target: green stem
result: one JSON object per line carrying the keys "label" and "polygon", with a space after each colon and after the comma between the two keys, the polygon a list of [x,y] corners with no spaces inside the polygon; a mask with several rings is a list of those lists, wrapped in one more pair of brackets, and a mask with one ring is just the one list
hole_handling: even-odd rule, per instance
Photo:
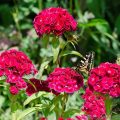
{"label": "green stem", "polygon": [[59,67],[60,60],[59,57],[60,49],[60,45],[59,38],[55,36],[54,36],[52,40],[52,45],[53,59],[53,63],[56,63],[56,66]]}
{"label": "green stem", "polygon": [[82,12],[80,8],[80,2],[77,0],[75,0],[75,7],[79,18],[83,18]]}
{"label": "green stem", "polygon": [[35,114],[35,120],[39,119],[38,118],[38,111],[36,111]]}
{"label": "green stem", "polygon": [[64,93],[62,103],[62,110],[61,117],[63,117],[65,109],[66,109],[66,105],[68,98],[68,94],[66,93]]}
{"label": "green stem", "polygon": [[15,6],[14,11],[12,13],[13,19],[15,23],[15,25],[18,31],[20,36],[20,40],[22,40],[22,33],[20,29],[19,18],[18,20],[19,16],[18,18],[19,12],[19,11],[17,7],[18,6]]}
{"label": "green stem", "polygon": [[111,119],[111,115],[112,103],[112,98],[111,98],[108,96],[107,95],[105,102],[106,110],[107,120],[110,120]]}
{"label": "green stem", "polygon": [[39,10],[42,10],[42,5],[43,1],[42,0],[38,0],[38,6]]}
{"label": "green stem", "polygon": [[73,3],[72,5],[72,0],[70,0],[70,11],[72,15],[72,9]]}

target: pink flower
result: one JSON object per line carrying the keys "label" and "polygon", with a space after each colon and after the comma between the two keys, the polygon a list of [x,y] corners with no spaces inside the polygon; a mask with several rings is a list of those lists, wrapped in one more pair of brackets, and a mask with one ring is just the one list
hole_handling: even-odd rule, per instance
{"label": "pink flower", "polygon": [[18,94],[19,91],[18,90],[16,87],[17,86],[10,86],[9,91],[10,89],[10,93],[14,95]]}
{"label": "pink flower", "polygon": [[46,81],[40,80],[33,78],[31,79],[27,82],[26,94],[29,96],[31,96],[31,95],[40,91],[52,92],[53,93],[57,95],[60,93],[55,92],[55,91],[50,89],[48,86],[48,82]]}
{"label": "pink flower", "polygon": [[40,120],[49,120],[47,118],[43,117],[41,117]]}
{"label": "pink flower", "polygon": [[90,117],[90,120],[94,120],[98,119],[102,120],[106,120],[105,115],[106,117],[106,112],[105,107],[104,98],[98,95],[95,95],[92,91],[91,92],[89,88],[87,88],[85,94],[84,93],[83,98],[85,101],[82,109],[86,114],[86,115]]}
{"label": "pink flower", "polygon": [[65,119],[61,117],[59,118],[57,119],[59,120],[63,120]]}
{"label": "pink flower", "polygon": [[96,90],[94,91],[98,92],[105,94],[108,94],[113,97],[119,97],[120,95],[120,65],[116,64],[114,64],[106,62],[107,63],[103,63],[101,64],[97,67],[91,70],[90,75],[88,81],[88,85],[89,85],[91,89]]}
{"label": "pink flower", "polygon": [[75,117],[77,118],[75,119],[80,120],[88,120],[88,117],[85,115],[79,115]]}
{"label": "pink flower", "polygon": [[72,93],[79,90],[83,85],[83,79],[82,75],[78,73],[74,70],[70,68],[56,68],[49,76],[47,79],[48,83],[48,86],[52,89],[60,93],[62,92],[71,93]]}
{"label": "pink flower", "polygon": [[[6,82],[10,84],[10,85],[14,85],[17,89],[18,91],[22,89],[26,88],[26,83],[23,78],[24,75],[33,74],[35,74],[37,71],[33,64],[32,63],[32,62],[23,52],[15,50],[9,50],[2,52],[0,55],[0,76],[1,76],[5,75],[7,77]],[[11,93],[13,93],[12,91]],[[17,91],[16,93],[18,93]]]}
{"label": "pink flower", "polygon": [[68,120],[74,120],[76,119],[70,118],[65,119]]}
{"label": "pink flower", "polygon": [[41,36],[44,34],[48,34],[52,33],[59,36],[60,34],[61,36],[64,32],[69,31],[75,31],[77,27],[77,23],[74,19],[69,13],[67,10],[59,7],[58,8],[50,7],[52,8],[48,8],[42,11],[35,17],[33,22],[34,26],[35,29],[38,35]]}

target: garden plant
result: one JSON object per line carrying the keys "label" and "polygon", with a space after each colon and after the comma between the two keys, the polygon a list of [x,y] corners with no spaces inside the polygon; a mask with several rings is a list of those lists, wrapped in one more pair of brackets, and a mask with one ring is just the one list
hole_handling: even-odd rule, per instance
{"label": "garden plant", "polygon": [[[110,50],[110,53],[118,55],[117,51],[119,47],[119,42],[111,35],[104,29],[104,26],[108,26],[108,24],[105,20],[99,19],[94,19],[90,20],[83,17],[81,12],[77,13],[81,20],[77,19],[77,21],[72,14],[72,8],[70,12],[66,9],[62,7],[48,7],[42,10],[34,9],[37,13],[32,21],[33,26],[31,31],[29,31],[29,37],[25,38],[21,30],[19,22],[16,18],[13,12],[13,16],[16,27],[19,32],[18,36],[21,42],[21,50],[15,47],[5,50],[0,53],[0,91],[1,95],[0,97],[1,101],[0,106],[0,120],[120,120],[120,65],[119,56],[113,61],[100,62],[101,56],[100,60],[98,57],[98,53],[102,51],[99,50],[97,51],[93,49],[86,48],[85,53],[82,49],[82,42],[83,40],[87,42],[86,38],[93,38],[96,42],[100,44],[99,37],[101,37],[101,41],[107,39],[114,40],[114,44],[110,45],[116,49]],[[4,114],[6,109],[9,105],[9,109],[8,116]],[[28,39],[32,40],[25,44],[24,41]],[[77,3],[76,1],[74,6],[79,10]],[[103,48],[108,50],[105,43]],[[3,106],[1,105],[5,102],[7,103]],[[31,46],[30,49],[25,47]],[[91,26],[94,29],[90,29]],[[92,31],[95,31],[94,35]]]}

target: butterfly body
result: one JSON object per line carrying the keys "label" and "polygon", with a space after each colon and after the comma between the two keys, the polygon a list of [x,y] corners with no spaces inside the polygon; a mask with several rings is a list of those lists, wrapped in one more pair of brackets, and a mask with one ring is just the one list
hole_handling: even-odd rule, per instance
{"label": "butterfly body", "polygon": [[89,53],[84,56],[86,57],[83,57],[83,58],[79,63],[76,68],[76,71],[80,73],[82,72],[88,74],[89,74],[90,71],[93,67],[94,53],[95,52],[89,52]]}

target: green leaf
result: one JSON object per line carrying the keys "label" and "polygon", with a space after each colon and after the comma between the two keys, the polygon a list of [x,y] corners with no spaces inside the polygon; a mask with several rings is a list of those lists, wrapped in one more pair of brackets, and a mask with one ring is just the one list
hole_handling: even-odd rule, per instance
{"label": "green leaf", "polygon": [[20,27],[21,30],[30,29],[32,28],[32,25],[31,24],[25,23],[26,24],[22,24]]}
{"label": "green leaf", "polygon": [[52,47],[53,55],[53,63],[55,63],[57,61],[60,49],[59,45],[57,48]]}
{"label": "green leaf", "polygon": [[57,114],[60,114],[60,110],[61,112],[59,104],[61,100],[63,95],[61,93],[60,95],[56,96],[53,98],[48,106],[46,106],[46,108],[44,112],[44,115],[47,116],[48,116],[48,114],[53,112],[53,110],[56,114],[56,116],[60,116]]}
{"label": "green leaf", "polygon": [[66,118],[70,117],[76,113],[80,113],[80,109],[68,109],[68,110],[64,112],[63,116]]}
{"label": "green leaf", "polygon": [[113,115],[111,119],[112,120],[119,120],[120,118],[120,114],[116,114],[118,115]]}
{"label": "green leaf", "polygon": [[105,101],[106,113],[108,115],[112,114],[111,113],[112,105],[112,98],[111,98],[108,96],[107,96]]}
{"label": "green leaf", "polygon": [[37,108],[36,107],[33,107],[29,108],[23,111],[22,112],[17,118],[16,120],[21,120],[22,119],[29,114],[36,111]]}
{"label": "green leaf", "polygon": [[28,80],[34,77],[32,74],[28,74],[30,75],[25,75],[24,74],[23,79],[27,79]]}
{"label": "green leaf", "polygon": [[50,61],[46,61],[42,63],[38,72],[35,76],[35,78],[40,79],[41,79],[45,68],[48,66],[49,62]]}
{"label": "green leaf", "polygon": [[6,80],[6,76],[1,76],[0,78],[0,82],[2,82]]}
{"label": "green leaf", "polygon": [[112,40],[112,46],[115,50],[119,50],[120,43],[117,39],[113,38],[115,37],[113,36],[108,33],[103,33],[105,36]]}
{"label": "green leaf", "polygon": [[52,40],[52,44],[53,58],[53,63],[55,63],[57,61],[60,49],[60,45],[59,40],[57,37],[54,37]]}
{"label": "green leaf", "polygon": [[108,24],[99,24],[97,25],[96,26],[96,27],[99,32],[104,34],[104,33],[108,32],[109,28]]}
{"label": "green leaf", "polygon": [[120,15],[119,15],[116,20],[115,22],[115,26],[118,34],[120,34]]}
{"label": "green leaf", "polygon": [[[63,94],[61,94],[55,97],[52,102],[53,104],[52,107],[50,108],[51,111],[55,111],[56,114],[56,120],[58,120],[59,116],[61,115],[62,109],[60,106],[61,103],[62,103],[63,101],[62,102]],[[52,109],[51,109],[52,108]]]}
{"label": "green leaf", "polygon": [[22,109],[22,107],[20,103],[16,101],[14,102],[12,102],[11,105],[11,111],[14,112],[19,109]]}
{"label": "green leaf", "polygon": [[108,6],[106,4],[107,2],[103,0],[86,0],[86,2],[88,9],[97,17],[95,18],[100,18],[104,16],[104,13],[107,11],[104,11],[108,9],[106,7]]}
{"label": "green leaf", "polygon": [[81,27],[86,27],[84,28],[94,27],[100,25],[107,25],[108,24],[105,20],[101,19],[94,19],[86,23],[80,23],[79,21],[78,26]]}
{"label": "green leaf", "polygon": [[94,41],[98,43],[100,47],[102,47],[107,51],[111,52],[112,54],[116,55],[116,52],[110,49],[108,48],[110,47],[106,47],[106,45],[101,42],[96,34],[90,33],[92,34],[90,34]]}
{"label": "green leaf", "polygon": [[1,94],[0,96],[0,109],[2,107],[4,102],[5,102],[5,96],[4,98]]}
{"label": "green leaf", "polygon": [[39,13],[39,9],[37,7],[31,6],[31,10],[35,13],[38,14]]}
{"label": "green leaf", "polygon": [[42,40],[42,46],[43,48],[47,48],[49,41],[50,36],[49,35],[45,35],[41,38]]}
{"label": "green leaf", "polygon": [[24,103],[24,106],[28,104],[32,101],[45,95],[50,94],[52,95],[52,93],[49,93],[42,91],[39,92],[34,94],[27,98]]}
{"label": "green leaf", "polygon": [[58,37],[53,37],[52,42],[52,46],[53,48],[57,48],[58,47],[60,42],[59,41]]}
{"label": "green leaf", "polygon": [[63,52],[62,52],[60,56],[64,56],[72,54],[73,55],[79,56],[79,57],[83,58],[82,54],[78,53],[80,52],[74,51],[65,51]]}

